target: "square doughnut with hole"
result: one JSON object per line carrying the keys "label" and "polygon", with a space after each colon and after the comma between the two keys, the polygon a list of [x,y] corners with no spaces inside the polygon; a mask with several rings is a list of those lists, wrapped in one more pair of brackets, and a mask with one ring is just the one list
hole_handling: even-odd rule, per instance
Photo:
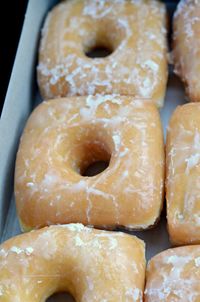
{"label": "square doughnut with hole", "polygon": [[167,65],[166,18],[166,10],[164,5],[158,1],[134,0],[130,1],[122,0],[118,1],[106,0],[99,1],[89,0],[69,0],[57,5],[48,15],[43,28],[39,54],[38,81],[41,93],[44,99],[77,95],[112,94],[128,95],[152,99],[158,106],[163,106],[167,77]]}
{"label": "square doughnut with hole", "polygon": [[[69,225],[50,226],[14,237],[0,245],[0,302],[53,302],[57,301],[64,302],[107,302],[141,302],[143,296],[145,277],[145,246],[144,242],[136,237],[120,232],[112,232],[97,230],[85,227],[80,224],[67,224]],[[70,300],[65,297],[55,300],[57,297],[51,295],[62,291],[70,294],[74,299]]]}
{"label": "square doughnut with hole", "polygon": [[[97,95],[84,97],[73,97],[51,100],[40,104],[30,116],[21,139],[16,161],[15,182],[15,193],[17,208],[22,228],[26,230],[51,224],[76,222],[99,227],[114,227],[121,226],[132,229],[145,229],[155,224],[159,217],[162,206],[164,174],[164,154],[163,137],[159,113],[154,105],[131,97],[107,95],[108,96]],[[92,173],[87,172],[91,166]]]}
{"label": "square doughnut with hole", "polygon": [[145,295],[144,302],[196,302],[200,301],[200,246],[199,245],[195,246],[188,246],[171,249],[164,251],[157,255],[152,258],[149,262],[147,267],[146,282]]}
{"label": "square doughnut with hole", "polygon": [[172,243],[179,245],[194,243],[200,243],[200,103],[192,103],[178,107],[173,114],[169,126],[167,138],[167,149],[166,153],[167,159],[167,180],[166,184],[167,198],[167,207],[168,227]]}

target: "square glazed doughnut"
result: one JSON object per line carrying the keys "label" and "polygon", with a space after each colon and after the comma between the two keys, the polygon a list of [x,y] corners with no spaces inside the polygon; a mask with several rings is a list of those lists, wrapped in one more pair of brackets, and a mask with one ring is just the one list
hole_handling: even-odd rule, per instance
{"label": "square glazed doughnut", "polygon": [[171,249],[162,252],[151,259],[148,264],[146,277],[145,302],[200,302],[200,247],[198,244],[197,246],[188,246]]}
{"label": "square glazed doughnut", "polygon": [[200,83],[199,79],[200,69],[200,11],[200,1],[190,0],[184,0],[179,3],[174,19],[174,48],[173,53],[175,69],[175,73],[178,74],[185,83],[187,92],[189,99],[193,102],[200,101]]}
{"label": "square glazed doughnut", "polygon": [[[24,131],[17,156],[15,178],[15,193],[17,208],[23,230],[42,227],[50,224],[80,222],[86,225],[94,225],[100,227],[113,227],[121,226],[133,229],[145,229],[155,224],[159,217],[162,206],[164,173],[164,153],[162,129],[158,111],[154,105],[128,97],[116,96],[97,96],[63,98],[44,102],[36,108],[30,117]],[[90,165],[100,161],[108,162],[108,167],[103,172],[92,177],[84,176],[87,169]]]}
{"label": "square glazed doughnut", "polygon": [[167,179],[166,183],[167,199],[167,211],[168,225],[171,241],[176,245],[181,244],[200,243],[200,104],[196,103],[191,103],[178,107],[175,111],[170,121],[167,139],[167,149],[166,153],[167,159]]}
{"label": "square glazed doughnut", "polygon": [[[129,95],[146,98],[152,98],[152,102],[156,103],[159,107],[163,105],[167,79],[166,38],[166,11],[165,6],[158,1],[138,0],[127,1],[125,0],[116,1],[110,0],[70,0],[63,2],[55,7],[49,14],[46,20],[42,33],[42,37],[39,54],[38,81],[41,93],[44,99],[49,99],[59,97],[80,95],[111,94]],[[102,48],[111,54],[102,58],[91,58],[89,53],[97,48]]]}
{"label": "square glazed doughnut", "polygon": [[61,291],[69,292],[77,302],[101,302],[105,301],[114,302],[141,302],[143,297],[144,284],[145,278],[145,247],[143,241],[134,236],[131,236],[123,233],[102,231],[87,228],[80,224],[70,224],[61,226],[52,226],[17,236],[3,243],[0,247],[0,301],[3,302],[36,302],[47,301],[46,299],[54,293]]}

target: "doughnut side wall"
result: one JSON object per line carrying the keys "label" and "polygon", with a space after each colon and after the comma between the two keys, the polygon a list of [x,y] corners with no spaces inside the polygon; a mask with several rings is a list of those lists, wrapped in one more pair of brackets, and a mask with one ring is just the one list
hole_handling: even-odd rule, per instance
{"label": "doughnut side wall", "polygon": [[200,36],[200,5],[199,1],[188,0],[186,1],[181,1],[175,14],[174,19],[174,45],[173,54],[175,67],[175,71],[182,79],[186,85],[187,94],[190,101],[195,102],[200,102],[200,85],[199,81],[200,67],[200,42],[198,38],[196,38]]}
{"label": "doughnut side wall", "polygon": [[166,151],[167,159],[167,174],[166,189],[168,225],[169,232],[172,242],[177,245],[190,244],[196,244],[200,243],[200,206],[199,202],[200,198],[199,182],[200,166],[200,156],[199,152],[200,146],[200,103],[191,103],[177,108],[173,114],[169,126],[167,141],[167,147]]}
{"label": "doughnut side wall", "polygon": [[186,246],[184,247],[170,249],[159,254],[152,258],[147,267],[147,282],[145,292],[145,302],[156,302],[161,301],[170,302],[174,301],[181,302],[196,302],[200,301],[200,286],[199,282],[200,274],[200,246]]}

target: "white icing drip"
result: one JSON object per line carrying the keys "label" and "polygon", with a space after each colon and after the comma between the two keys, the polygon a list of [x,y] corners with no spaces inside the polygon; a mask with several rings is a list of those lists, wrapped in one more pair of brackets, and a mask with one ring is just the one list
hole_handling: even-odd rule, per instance
{"label": "white icing drip", "polygon": [[159,68],[158,64],[152,60],[148,60],[144,62],[143,66],[146,67],[146,66],[152,70],[152,71],[156,73],[157,71],[158,73]]}
{"label": "white icing drip", "polygon": [[0,296],[3,296],[4,295],[4,291],[2,286],[0,284]]}
{"label": "white icing drip", "polygon": [[129,297],[133,298],[132,299],[132,301],[138,301],[142,302],[142,297],[143,295],[141,290],[137,288],[132,289],[131,287],[130,290],[129,288],[126,292],[126,296]]}
{"label": "white icing drip", "polygon": [[63,227],[69,229],[70,231],[79,232],[85,231],[90,232],[92,231],[92,229],[84,226],[83,224],[79,223],[74,223],[76,224],[70,223],[72,224],[64,224],[58,227]]}
{"label": "white icing drip", "polygon": [[187,164],[186,170],[186,174],[189,174],[190,170],[198,164],[200,159],[200,153],[196,153],[198,154],[192,154],[190,157],[185,160]]}
{"label": "white icing drip", "polygon": [[109,250],[112,250],[117,248],[118,244],[117,240],[116,239],[111,237],[110,240],[110,245]]}
{"label": "white icing drip", "polygon": [[191,149],[192,151],[193,149],[194,154],[192,154],[187,158],[185,160],[187,164],[186,170],[186,174],[189,174],[190,170],[198,164],[199,164],[200,156],[200,133],[197,131],[196,131],[194,136],[194,140],[193,145]]}
{"label": "white icing drip", "polygon": [[117,150],[119,150],[121,143],[121,139],[119,134],[114,134],[116,135],[112,135],[114,136],[112,137],[115,144],[116,151]]}
{"label": "white icing drip", "polygon": [[84,245],[84,243],[78,235],[76,235],[75,240],[75,245],[80,247],[80,246]]}
{"label": "white icing drip", "polygon": [[19,255],[22,253],[24,253],[28,256],[32,254],[34,250],[32,247],[28,247],[24,249],[16,246],[14,246],[10,248],[10,252],[15,253]]}
{"label": "white icing drip", "polygon": [[98,94],[95,96],[91,96],[93,95],[88,96],[86,101],[86,105],[85,107],[80,109],[81,116],[85,119],[91,120],[91,119],[94,115],[95,117],[96,111],[101,104],[105,104],[107,102],[111,102],[111,103],[120,105],[121,103],[120,97],[117,95],[104,95]]}
{"label": "white icing drip", "polygon": [[33,182],[29,182],[25,185],[28,187],[32,187],[30,188],[34,187],[34,183]]}
{"label": "white icing drip", "polygon": [[192,257],[191,259],[191,256],[183,256],[183,257],[175,255],[174,255],[167,257],[166,262],[168,264],[172,264],[172,265],[177,267],[181,267],[190,261],[191,261]]}
{"label": "white icing drip", "polygon": [[93,291],[94,289],[94,284],[92,279],[91,279],[87,276],[86,278],[88,283],[88,287],[90,291]]}
{"label": "white icing drip", "polygon": [[195,258],[195,265],[198,267],[200,267],[200,257],[196,257],[198,258]]}
{"label": "white icing drip", "polygon": [[28,247],[25,249],[25,253],[28,255],[31,255],[33,253],[34,249],[32,247]]}

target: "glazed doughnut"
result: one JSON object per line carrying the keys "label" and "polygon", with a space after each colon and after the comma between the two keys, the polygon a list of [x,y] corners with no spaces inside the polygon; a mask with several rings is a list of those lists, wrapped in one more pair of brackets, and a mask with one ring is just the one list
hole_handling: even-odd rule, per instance
{"label": "glazed doughnut", "polygon": [[174,48],[173,53],[175,68],[175,73],[179,75],[185,83],[187,92],[189,99],[193,102],[200,101],[200,85],[199,81],[200,67],[200,42],[199,38],[200,32],[200,2],[193,0],[184,0],[179,3],[174,19]]}
{"label": "glazed doughnut", "polygon": [[[163,105],[167,79],[166,38],[166,11],[165,6],[158,1],[134,0],[130,1],[122,0],[118,1],[106,0],[69,0],[57,5],[49,14],[43,28],[39,54],[38,81],[41,93],[44,99],[49,99],[59,97],[82,95],[107,94],[132,95],[137,97],[150,98],[159,106]],[[106,48],[111,54],[103,58],[92,58],[87,55],[91,50],[100,47]]]}
{"label": "glazed doughnut", "polygon": [[123,302],[142,302],[145,273],[145,258],[144,243],[136,237],[121,233],[95,230],[90,228],[87,228],[80,224],[70,224],[61,226],[52,226],[39,230],[30,232],[13,238],[0,245],[0,298],[1,302],[7,302],[20,301],[18,302],[30,301],[39,302],[44,301],[55,292],[65,291],[70,293],[74,297],[76,302],[94,302],[105,301],[114,302],[118,301]]}
{"label": "glazed doughnut", "polygon": [[171,249],[164,251],[152,258],[148,264],[146,277],[145,302],[156,302],[160,301],[165,302],[196,302],[200,301],[200,281],[199,283],[200,275],[200,246],[198,245],[196,246],[188,246]]}
{"label": "glazed doughnut", "polygon": [[166,152],[167,160],[167,176],[166,187],[167,209],[168,227],[172,243],[177,244],[175,245],[181,244],[200,243],[200,188],[199,184],[200,166],[200,103],[191,103],[186,105],[181,106],[176,109],[171,119],[167,136],[167,148]]}
{"label": "glazed doughnut", "polygon": [[[33,112],[27,124],[22,137],[17,156],[15,178],[15,193],[17,208],[23,231],[51,224],[80,222],[86,225],[94,225],[100,227],[109,227],[124,226],[131,229],[144,229],[154,225],[158,218],[162,207],[164,168],[164,151],[161,124],[159,114],[154,105],[128,97],[116,96],[97,96],[63,98],[44,102]],[[108,168],[101,173],[92,177],[86,177],[84,173],[88,166],[97,161],[105,161],[109,163]]]}

